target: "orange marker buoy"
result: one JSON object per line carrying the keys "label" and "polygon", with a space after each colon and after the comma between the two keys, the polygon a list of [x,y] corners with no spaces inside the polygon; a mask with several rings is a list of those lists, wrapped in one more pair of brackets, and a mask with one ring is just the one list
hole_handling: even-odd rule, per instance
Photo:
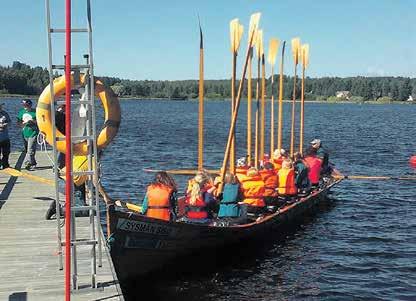
{"label": "orange marker buoy", "polygon": [[416,155],[415,155],[411,157],[409,161],[411,167],[416,169]]}

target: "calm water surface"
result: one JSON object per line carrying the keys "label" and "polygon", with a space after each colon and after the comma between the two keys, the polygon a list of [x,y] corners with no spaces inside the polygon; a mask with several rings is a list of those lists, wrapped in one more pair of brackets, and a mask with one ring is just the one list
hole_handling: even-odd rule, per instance
{"label": "calm water surface", "polygon": [[[334,189],[331,198],[332,203],[285,237],[277,236],[255,250],[235,250],[233,256],[228,256],[225,260],[221,253],[213,253],[210,266],[202,271],[193,271],[175,275],[159,281],[140,282],[131,295],[132,300],[316,300],[416,300],[416,182],[378,181],[345,181]],[[103,182],[113,196],[137,202],[143,198],[146,185],[153,175],[142,172],[144,168],[166,169],[175,168],[189,168],[196,165],[197,147],[197,103],[181,101],[122,101],[123,120],[118,137],[108,149],[103,159]],[[331,154],[331,159],[344,174],[383,175],[396,175],[414,174],[407,163],[409,156],[416,152],[414,138],[414,125],[416,114],[416,105],[406,105],[306,104],[305,141],[319,137]],[[206,106],[205,155],[205,165],[209,168],[216,168],[221,165],[229,122],[229,102],[208,102]],[[245,147],[245,118],[242,118],[237,129],[238,154],[243,155]],[[17,101],[6,101],[6,108],[12,115],[16,115]],[[16,130],[12,128],[11,132],[15,149],[21,146]],[[175,178],[184,190],[186,178]],[[245,117],[246,103],[242,102],[241,113]],[[285,104],[285,115],[289,116],[289,106]],[[285,133],[291,132],[285,119]],[[284,145],[288,145],[288,134],[284,138]]]}

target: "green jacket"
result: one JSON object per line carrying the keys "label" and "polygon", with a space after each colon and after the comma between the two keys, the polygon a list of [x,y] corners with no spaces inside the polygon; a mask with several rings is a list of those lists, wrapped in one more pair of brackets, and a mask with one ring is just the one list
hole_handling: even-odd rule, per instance
{"label": "green jacket", "polygon": [[[23,107],[18,113],[17,120],[25,125],[23,126],[22,130],[22,134],[24,138],[30,138],[35,137],[38,135],[39,131],[36,121],[36,113],[35,109],[31,109],[27,110]],[[26,121],[25,123],[23,122]]]}

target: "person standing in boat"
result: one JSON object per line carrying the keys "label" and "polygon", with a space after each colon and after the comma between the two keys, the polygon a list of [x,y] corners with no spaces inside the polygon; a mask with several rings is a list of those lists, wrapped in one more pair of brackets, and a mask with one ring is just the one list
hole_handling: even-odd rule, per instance
{"label": "person standing in boat", "polygon": [[288,159],[285,159],[282,163],[282,168],[279,170],[278,175],[278,180],[279,184],[278,189],[278,193],[281,198],[284,198],[285,202],[294,200],[292,199],[297,196],[297,188],[295,184],[295,171],[293,165],[292,160]]}
{"label": "person standing in boat", "polygon": [[316,155],[321,161],[321,174],[326,175],[331,173],[331,169],[329,163],[329,153],[323,148],[322,143],[320,139],[315,139],[311,141],[311,146],[315,151],[316,149]]}
{"label": "person standing in boat", "polygon": [[177,186],[173,178],[165,172],[157,172],[154,179],[147,189],[145,197],[142,203],[142,214],[144,214],[148,217],[169,221],[175,219],[175,210]]}
{"label": "person standing in boat", "polygon": [[35,157],[37,145],[37,141],[36,141],[39,131],[36,120],[36,111],[32,107],[32,101],[29,99],[23,99],[22,102],[23,107],[18,113],[18,118],[17,116],[18,123],[22,128],[22,135],[24,142],[25,149],[26,155],[24,161],[25,169],[32,170],[36,167],[37,163]]}
{"label": "person standing in boat", "polygon": [[260,175],[258,171],[255,167],[251,167],[247,172],[247,175],[244,175],[239,178],[241,184],[240,188],[243,196],[243,201],[247,206],[247,213],[253,214],[256,216],[264,213],[265,209],[264,195],[265,193],[265,184]]}
{"label": "person standing in boat", "polygon": [[185,200],[185,216],[182,221],[194,223],[210,223],[212,218],[212,208],[216,203],[215,192],[216,188],[209,174],[205,171],[201,171],[191,180],[192,186]]}
{"label": "person standing in boat", "polygon": [[8,131],[8,124],[9,124],[11,120],[9,115],[3,108],[4,103],[0,104],[0,146],[1,164],[1,169],[9,168],[10,141]]}
{"label": "person standing in boat", "polygon": [[312,147],[308,149],[304,158],[304,161],[308,169],[308,178],[311,184],[313,190],[319,186],[320,177],[321,173],[322,160],[317,157],[315,148]]}
{"label": "person standing in boat", "polygon": [[301,153],[299,152],[295,152],[294,157],[295,180],[295,184],[298,189],[298,194],[303,195],[305,195],[309,192],[310,188],[310,182],[308,176],[308,169],[304,161],[303,162],[303,157]]}

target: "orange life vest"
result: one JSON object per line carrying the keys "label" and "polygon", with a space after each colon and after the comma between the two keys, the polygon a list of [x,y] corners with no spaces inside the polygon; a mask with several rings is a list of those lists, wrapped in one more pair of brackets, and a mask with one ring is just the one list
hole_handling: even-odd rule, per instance
{"label": "orange life vest", "polygon": [[279,170],[278,175],[279,186],[278,191],[279,195],[296,195],[297,193],[297,188],[295,184],[295,174],[294,169],[283,168]]}
{"label": "orange life vest", "polygon": [[241,184],[240,188],[242,192],[244,198],[243,202],[251,206],[262,207],[266,206],[264,201],[263,197],[265,193],[265,185],[260,175],[255,176],[241,176],[239,179]]}
{"label": "orange life vest", "polygon": [[189,194],[186,198],[185,203],[187,209],[186,216],[187,217],[191,219],[204,219],[208,217],[208,213],[207,211],[206,204],[203,198],[203,191],[202,190],[194,204],[190,203],[191,196]]}
{"label": "orange life vest", "polygon": [[277,173],[282,167],[282,163],[284,159],[282,156],[276,159],[272,159],[271,163],[273,164],[274,168],[274,169]]}
{"label": "orange life vest", "polygon": [[304,161],[307,166],[309,170],[308,173],[308,177],[312,185],[315,185],[319,183],[321,170],[322,162],[318,157],[314,156],[308,156],[304,158]]}
{"label": "orange life vest", "polygon": [[269,170],[265,169],[260,171],[260,175],[262,178],[265,184],[265,191],[264,196],[277,196],[277,193],[276,189],[278,186],[278,177],[275,171],[273,170]]}
{"label": "orange life vest", "polygon": [[148,204],[148,208],[146,212],[146,216],[150,217],[164,220],[169,221],[170,219],[170,208],[171,210],[170,200],[172,189],[164,185],[156,185],[152,184],[148,186],[147,192]]}

